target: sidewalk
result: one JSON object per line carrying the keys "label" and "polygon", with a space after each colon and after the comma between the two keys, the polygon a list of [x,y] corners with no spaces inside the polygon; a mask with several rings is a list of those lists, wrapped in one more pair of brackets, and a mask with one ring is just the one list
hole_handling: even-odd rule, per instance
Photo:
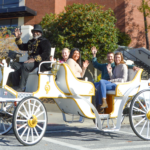
{"label": "sidewalk", "polygon": [[[77,128],[75,127],[82,128],[86,128],[91,127],[89,128],[95,127],[95,125],[92,119],[87,119],[85,118],[83,123],[67,123],[63,121],[63,117],[61,112],[56,104],[46,104],[46,106],[48,117],[48,122],[47,131],[57,130],[61,130],[67,128],[67,130],[70,126],[70,128],[74,127]],[[123,125],[127,125],[131,124],[129,122],[129,118],[127,117],[125,117],[124,122],[123,120],[122,127]],[[66,115],[67,119],[67,120],[71,121],[72,120],[72,116],[70,115]],[[78,117],[73,118],[77,120],[80,118]],[[116,119],[113,119],[114,123],[116,123]],[[105,120],[104,126],[106,125],[106,121]],[[110,122],[111,124],[111,119]]]}

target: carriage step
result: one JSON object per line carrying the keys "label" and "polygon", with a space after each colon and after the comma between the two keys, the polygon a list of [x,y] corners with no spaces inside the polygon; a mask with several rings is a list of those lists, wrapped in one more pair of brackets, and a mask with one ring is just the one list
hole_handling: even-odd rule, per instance
{"label": "carriage step", "polygon": [[77,123],[78,122],[83,123],[84,121],[84,119],[81,115],[79,119],[80,120],[74,120],[74,115],[72,115],[72,119],[73,120],[69,121],[66,119],[66,115],[63,113],[62,112],[63,118],[63,119],[65,122],[72,123]]}
{"label": "carriage step", "polygon": [[108,114],[99,114],[99,118],[102,119],[107,119],[111,116]]}

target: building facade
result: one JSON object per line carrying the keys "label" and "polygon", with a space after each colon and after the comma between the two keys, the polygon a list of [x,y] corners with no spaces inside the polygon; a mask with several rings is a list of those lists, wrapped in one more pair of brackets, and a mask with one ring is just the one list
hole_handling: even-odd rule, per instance
{"label": "building facade", "polygon": [[[128,46],[133,47],[145,47],[144,23],[143,14],[139,12],[137,8],[141,5],[141,0],[0,0],[0,26],[21,26],[22,30],[23,30],[28,33],[29,31],[32,27],[32,25],[37,24],[41,21],[43,16],[48,13],[55,13],[57,14],[63,11],[65,6],[70,5],[74,3],[88,4],[89,3],[96,3],[100,5],[105,5],[105,9],[106,9],[110,8],[114,10],[117,21],[116,25],[120,30],[125,32],[129,34],[132,40],[131,44]],[[26,40],[29,37],[25,37],[25,42]]]}

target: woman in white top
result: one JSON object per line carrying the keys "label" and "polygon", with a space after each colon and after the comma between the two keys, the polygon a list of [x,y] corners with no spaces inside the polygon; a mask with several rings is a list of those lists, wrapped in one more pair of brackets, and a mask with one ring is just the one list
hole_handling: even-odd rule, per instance
{"label": "woman in white top", "polygon": [[76,77],[81,78],[83,78],[84,75],[87,67],[88,67],[89,63],[87,59],[84,63],[83,61],[83,65],[81,68],[81,54],[79,49],[77,48],[73,48],[70,53],[69,58],[66,63],[69,65]]}

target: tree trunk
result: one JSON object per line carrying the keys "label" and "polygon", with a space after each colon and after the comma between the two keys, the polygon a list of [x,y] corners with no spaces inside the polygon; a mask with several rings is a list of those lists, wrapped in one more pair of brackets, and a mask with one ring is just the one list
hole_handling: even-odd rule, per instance
{"label": "tree trunk", "polygon": [[[147,22],[145,9],[143,6],[143,12],[144,18],[145,32],[146,43],[146,47],[149,51],[149,40],[148,35]],[[144,7],[144,2],[146,1],[142,0],[143,4]]]}

